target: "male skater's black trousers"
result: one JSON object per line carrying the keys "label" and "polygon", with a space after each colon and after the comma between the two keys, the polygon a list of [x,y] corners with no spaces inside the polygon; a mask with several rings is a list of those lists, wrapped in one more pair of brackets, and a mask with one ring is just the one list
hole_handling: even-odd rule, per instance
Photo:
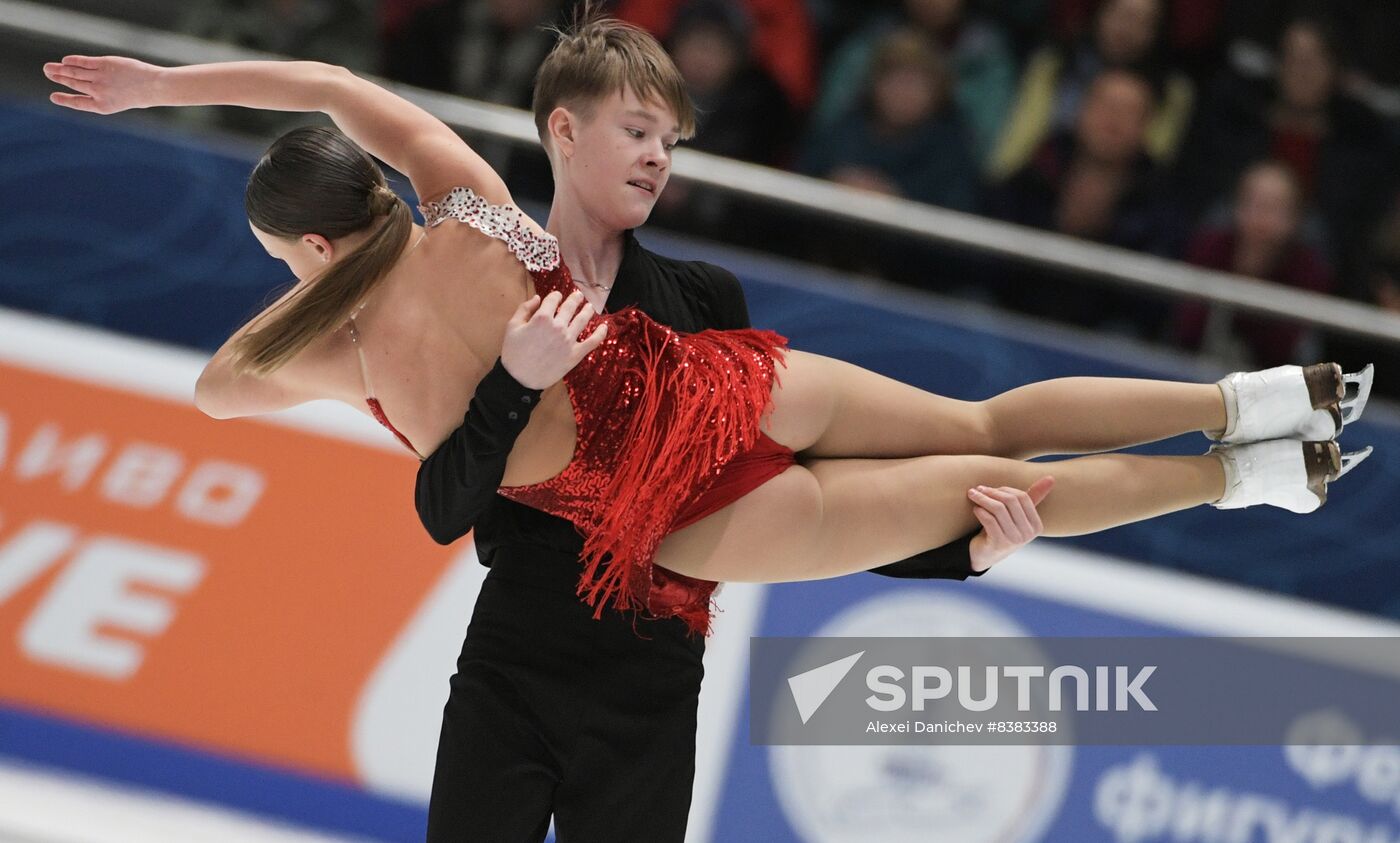
{"label": "male skater's black trousers", "polygon": [[428,843],[533,843],[544,839],[552,813],[558,843],[613,841],[683,842],[694,776],[696,715],[703,670],[704,639],[688,636],[682,621],[638,621],[608,609],[599,621],[574,593],[581,567],[577,557],[530,548],[498,548],[473,613],[444,712],[428,818]]}

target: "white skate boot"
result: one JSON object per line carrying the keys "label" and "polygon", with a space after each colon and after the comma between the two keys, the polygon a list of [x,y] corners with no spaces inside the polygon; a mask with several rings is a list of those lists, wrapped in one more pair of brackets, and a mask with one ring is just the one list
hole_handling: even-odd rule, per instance
{"label": "white skate boot", "polygon": [[1280,440],[1234,445],[1215,445],[1209,452],[1221,455],[1226,477],[1226,494],[1212,506],[1221,509],[1235,509],[1261,504],[1276,506],[1297,513],[1310,513],[1326,502],[1328,483],[1342,477],[1372,453],[1369,446],[1358,452],[1343,454],[1335,441],[1303,441],[1291,439]]}
{"label": "white skate boot", "polygon": [[1360,417],[1369,397],[1373,376],[1373,366],[1369,364],[1359,373],[1345,374],[1337,363],[1324,363],[1306,367],[1289,365],[1253,372],[1235,372],[1218,382],[1227,403],[1228,428],[1217,440],[1225,444],[1238,444],[1288,438],[1316,441],[1334,439],[1345,425]]}

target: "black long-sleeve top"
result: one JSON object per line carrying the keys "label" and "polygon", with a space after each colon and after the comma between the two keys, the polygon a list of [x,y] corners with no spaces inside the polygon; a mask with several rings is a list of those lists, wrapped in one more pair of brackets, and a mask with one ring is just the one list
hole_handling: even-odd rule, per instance
{"label": "black long-sleeve top", "polygon": [[[479,559],[488,567],[497,548],[508,546],[580,557],[584,539],[568,521],[496,495],[511,448],[538,403],[540,392],[520,385],[498,361],[477,386],[463,423],[419,466],[415,499],[420,520],[435,541],[447,545],[474,528]],[[661,323],[686,332],[751,327],[745,297],[734,274],[705,262],[672,260],[643,249],[629,231],[620,268],[607,305],[613,310],[634,305]],[[971,574],[969,550],[970,536],[904,561],[873,569],[873,573],[904,578],[965,578]]]}

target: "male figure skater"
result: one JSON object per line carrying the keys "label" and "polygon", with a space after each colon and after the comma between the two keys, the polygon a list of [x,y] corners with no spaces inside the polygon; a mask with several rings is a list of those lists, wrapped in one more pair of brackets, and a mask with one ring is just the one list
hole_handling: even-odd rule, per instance
{"label": "male figure skater", "polygon": [[[429,812],[428,840],[479,840],[506,843],[543,840],[552,813],[559,841],[683,841],[691,797],[704,640],[689,635],[680,619],[645,620],[609,612],[599,621],[576,594],[583,540],[569,522],[496,496],[512,445],[525,427],[543,389],[560,380],[576,361],[564,350],[533,344],[523,334],[517,342],[508,336],[500,360],[478,387],[463,424],[419,468],[416,501],[421,520],[437,542],[449,543],[473,528],[480,560],[490,567],[469,627],[445,709]],[[600,312],[635,305],[658,321],[683,331],[750,327],[746,303],[736,277],[715,265],[662,258],[639,245],[631,230],[645,222],[669,177],[671,148],[693,130],[694,114],[679,73],[660,45],[643,31],[610,19],[587,19],[561,38],[538,72],[534,99],[535,120],[551,163],[556,188],[546,229],[556,236],[580,292],[549,312],[537,311],[532,318],[570,320],[585,303]],[[973,498],[983,532],[909,560],[874,570],[887,576],[963,578],[980,573],[1041,532],[1035,506],[1049,490],[1048,481],[1030,490],[989,490],[985,501]]]}

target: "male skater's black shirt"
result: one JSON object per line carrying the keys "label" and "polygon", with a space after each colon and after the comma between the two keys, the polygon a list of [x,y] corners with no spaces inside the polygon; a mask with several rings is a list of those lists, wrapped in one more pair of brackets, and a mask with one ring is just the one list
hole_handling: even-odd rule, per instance
{"label": "male skater's black shirt", "polygon": [[[477,387],[462,424],[421,464],[417,475],[416,506],[422,523],[437,543],[448,544],[475,527],[475,544],[482,564],[489,566],[496,548],[507,546],[580,557],[584,540],[570,522],[497,495],[511,448],[538,402],[540,391],[521,386],[498,361]],[[621,264],[606,306],[613,311],[633,304],[657,321],[684,332],[751,327],[745,297],[737,280],[730,272],[709,263],[673,260],[647,251],[628,231]],[[970,536],[904,561],[873,569],[873,573],[906,578],[965,578],[971,574],[969,550]]]}

